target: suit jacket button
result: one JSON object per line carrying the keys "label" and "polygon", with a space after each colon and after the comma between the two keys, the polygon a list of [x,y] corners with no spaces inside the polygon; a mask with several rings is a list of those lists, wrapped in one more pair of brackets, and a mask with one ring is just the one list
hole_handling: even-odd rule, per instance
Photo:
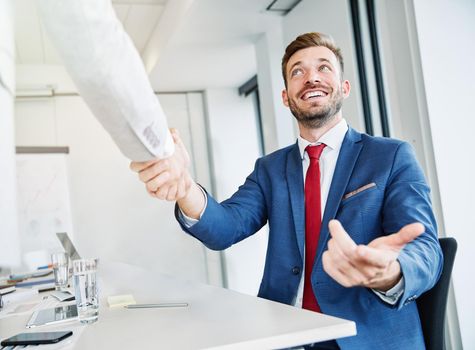
{"label": "suit jacket button", "polygon": [[292,268],[292,272],[295,276],[296,275],[300,274],[300,268],[298,267],[294,267]]}

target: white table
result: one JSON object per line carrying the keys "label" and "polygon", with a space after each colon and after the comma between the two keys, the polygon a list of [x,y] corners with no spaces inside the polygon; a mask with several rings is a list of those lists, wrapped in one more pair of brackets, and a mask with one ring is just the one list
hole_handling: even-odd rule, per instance
{"label": "white table", "polygon": [[[54,349],[225,349],[278,349],[332,339],[355,335],[356,329],[354,322],[303,310],[282,304],[224,289],[162,275],[152,275],[142,269],[123,264],[102,265],[100,273],[103,278],[101,289],[101,302],[98,322],[87,326],[81,325],[77,322],[52,326],[37,327],[31,330],[25,330],[25,324],[30,316],[11,317],[0,320],[0,335],[2,339],[24,331],[36,331],[73,330],[74,334],[69,341],[54,345]],[[106,296],[132,293],[138,303],[187,302],[190,306],[182,308],[137,309],[109,308],[106,302]],[[51,345],[41,347],[52,349]]]}

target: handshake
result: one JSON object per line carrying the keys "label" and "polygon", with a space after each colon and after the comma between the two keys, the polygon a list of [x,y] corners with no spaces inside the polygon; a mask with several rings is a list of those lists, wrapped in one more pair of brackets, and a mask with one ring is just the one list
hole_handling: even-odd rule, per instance
{"label": "handshake", "polygon": [[148,161],[144,162],[131,162],[130,166],[131,170],[138,173],[140,180],[145,184],[147,192],[152,196],[163,200],[176,201],[185,215],[197,219],[204,208],[205,202],[204,194],[200,188],[193,180],[189,172],[190,158],[186,149],[176,129],[170,129],[175,145],[175,151],[173,155],[168,158]]}
{"label": "handshake", "polygon": [[176,129],[170,129],[175,145],[175,152],[168,158],[151,160],[144,162],[131,162],[130,166],[131,170],[138,173],[140,180],[145,183],[147,192],[153,197],[170,201],[176,201],[186,196],[192,184],[192,180],[188,170],[190,163],[190,157]]}

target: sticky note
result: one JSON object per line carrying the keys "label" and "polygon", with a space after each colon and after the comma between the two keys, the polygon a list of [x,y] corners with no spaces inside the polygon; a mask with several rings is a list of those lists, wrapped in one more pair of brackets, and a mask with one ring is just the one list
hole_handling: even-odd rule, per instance
{"label": "sticky note", "polygon": [[136,302],[133,296],[131,295],[118,295],[114,296],[108,296],[107,299],[110,308],[117,307],[122,307],[127,305],[136,304]]}

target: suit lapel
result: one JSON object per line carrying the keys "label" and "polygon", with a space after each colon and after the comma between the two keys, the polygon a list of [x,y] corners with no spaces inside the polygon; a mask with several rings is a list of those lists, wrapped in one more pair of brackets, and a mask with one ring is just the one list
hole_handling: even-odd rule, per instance
{"label": "suit lapel", "polygon": [[317,255],[315,260],[314,267],[320,260],[329,236],[328,222],[335,217],[345,190],[347,186],[354,168],[356,161],[362,148],[361,134],[349,127],[342,144],[336,166],[329,192],[322,221],[321,229],[317,251]]}
{"label": "suit lapel", "polygon": [[302,160],[297,142],[287,156],[286,175],[288,187],[295,230],[299,251],[303,260],[304,254],[305,228],[304,190]]}

